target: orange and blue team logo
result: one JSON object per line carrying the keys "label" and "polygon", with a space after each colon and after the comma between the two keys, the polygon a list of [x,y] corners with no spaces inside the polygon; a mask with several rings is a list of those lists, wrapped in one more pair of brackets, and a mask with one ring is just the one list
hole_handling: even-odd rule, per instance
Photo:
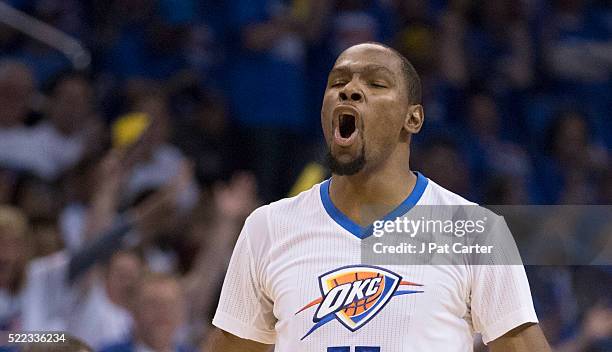
{"label": "orange and blue team logo", "polygon": [[401,276],[384,268],[373,266],[356,265],[342,267],[323,274],[319,278],[319,284],[322,296],[312,301],[295,313],[296,315],[311,307],[318,305],[313,318],[314,326],[303,336],[302,340],[325,324],[335,319],[351,331],[355,331],[362,327],[381,311],[392,297],[423,292],[419,290],[412,290],[398,289],[402,286],[423,286],[419,284],[407,281],[403,281]]}

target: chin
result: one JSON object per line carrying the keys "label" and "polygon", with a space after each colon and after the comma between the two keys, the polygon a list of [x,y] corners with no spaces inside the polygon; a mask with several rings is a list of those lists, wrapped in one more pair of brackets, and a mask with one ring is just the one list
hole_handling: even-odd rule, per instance
{"label": "chin", "polygon": [[327,166],[333,174],[344,176],[348,176],[356,174],[361,171],[364,167],[366,162],[365,158],[365,154],[363,150],[359,155],[350,157],[345,154],[338,156],[328,151],[326,162]]}
{"label": "chin", "polygon": [[335,159],[338,164],[344,164],[342,165],[350,164],[355,162],[359,159],[360,155],[356,155],[345,153],[338,153],[336,154],[332,153],[332,157]]}

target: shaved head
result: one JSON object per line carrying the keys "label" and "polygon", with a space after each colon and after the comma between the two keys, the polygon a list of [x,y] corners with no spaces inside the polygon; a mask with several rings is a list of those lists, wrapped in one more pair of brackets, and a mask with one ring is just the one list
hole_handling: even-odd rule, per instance
{"label": "shaved head", "polygon": [[349,47],[339,56],[329,74],[321,112],[321,119],[324,135],[329,148],[328,163],[333,174],[349,176],[365,170],[374,170],[382,166],[394,154],[394,160],[404,160],[410,141],[410,135],[419,132],[424,118],[421,102],[421,87],[418,75],[408,60],[394,49],[379,43],[364,43]]}
{"label": "shaved head", "polygon": [[[407,58],[394,48],[378,42],[367,42],[355,46],[364,45],[375,45],[390,51],[400,61],[401,65],[402,78],[405,84],[408,102],[410,104],[422,104],[422,93],[421,80],[419,75],[412,64]],[[348,50],[354,47],[352,47],[347,49]]]}

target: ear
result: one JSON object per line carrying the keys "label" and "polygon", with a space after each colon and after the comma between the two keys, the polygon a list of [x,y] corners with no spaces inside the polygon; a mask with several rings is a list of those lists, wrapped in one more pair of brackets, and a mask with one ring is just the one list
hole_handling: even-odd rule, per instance
{"label": "ear", "polygon": [[403,128],[411,134],[415,134],[419,132],[423,124],[424,120],[424,111],[422,105],[418,104],[409,106],[407,113],[404,120]]}

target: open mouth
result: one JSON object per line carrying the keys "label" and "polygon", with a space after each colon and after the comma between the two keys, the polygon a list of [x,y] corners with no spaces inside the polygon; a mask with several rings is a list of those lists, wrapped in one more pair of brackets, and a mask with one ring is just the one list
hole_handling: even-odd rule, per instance
{"label": "open mouth", "polygon": [[339,122],[339,128],[340,136],[343,138],[348,138],[355,132],[356,128],[356,123],[355,116],[345,113],[340,115]]}
{"label": "open mouth", "polygon": [[359,133],[358,122],[359,112],[350,107],[340,107],[336,113],[336,123],[334,130],[334,139],[336,144],[345,147],[352,145],[357,139]]}

